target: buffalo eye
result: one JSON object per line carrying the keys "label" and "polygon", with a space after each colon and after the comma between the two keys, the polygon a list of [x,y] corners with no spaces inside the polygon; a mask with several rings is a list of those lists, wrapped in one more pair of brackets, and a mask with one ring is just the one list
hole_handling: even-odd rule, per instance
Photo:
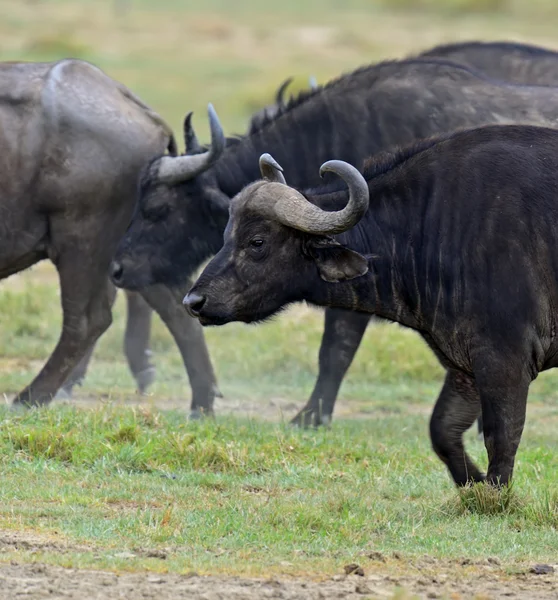
{"label": "buffalo eye", "polygon": [[260,238],[255,238],[250,241],[250,246],[254,249],[260,249],[264,244],[264,240]]}
{"label": "buffalo eye", "polygon": [[266,253],[265,252],[265,248],[266,248],[264,239],[260,237],[253,237],[249,242],[248,249],[250,253],[254,259],[260,259],[264,257]]}

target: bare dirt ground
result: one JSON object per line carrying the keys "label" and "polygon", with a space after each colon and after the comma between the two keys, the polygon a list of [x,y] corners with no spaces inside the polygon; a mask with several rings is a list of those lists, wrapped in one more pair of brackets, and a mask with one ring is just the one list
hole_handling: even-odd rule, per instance
{"label": "bare dirt ground", "polygon": [[[419,599],[433,598],[493,600],[505,599],[522,600],[535,599],[554,600],[558,599],[558,565],[544,567],[552,573],[538,574],[531,572],[534,565],[517,565],[511,574],[496,558],[476,561],[441,561],[426,557],[410,561],[378,554],[371,571],[358,575],[339,574],[322,581],[299,578],[266,578],[254,579],[226,576],[201,576],[195,573],[182,574],[140,573],[118,573],[55,567],[38,562],[23,564],[16,560],[0,564],[0,599],[25,598],[29,599],[102,600],[111,598],[173,600],[185,598],[193,600],[257,600],[268,598],[291,600],[315,600],[377,598]],[[0,532],[0,553],[47,551],[52,554],[93,550],[85,547],[70,545],[29,534]]]}
{"label": "bare dirt ground", "polygon": [[[305,404],[306,398],[301,396],[299,401],[278,396],[258,399],[236,398],[228,396],[224,398],[216,398],[214,406],[216,414],[220,416],[230,416],[244,418],[256,418],[260,420],[276,422],[287,422],[296,415]],[[88,409],[95,408],[108,403],[115,406],[140,407],[155,410],[175,410],[182,411],[188,414],[190,409],[190,398],[162,398],[149,395],[143,396],[136,394],[118,396],[100,395],[94,395],[78,390],[73,393],[72,399],[60,398],[53,400],[53,405],[65,405]],[[352,419],[373,418],[377,412],[371,411],[366,402],[362,402],[340,398],[336,403],[334,419],[350,418]],[[408,413],[429,415],[432,409],[430,405],[421,405],[408,406]],[[11,398],[6,400],[6,404],[11,402]]]}

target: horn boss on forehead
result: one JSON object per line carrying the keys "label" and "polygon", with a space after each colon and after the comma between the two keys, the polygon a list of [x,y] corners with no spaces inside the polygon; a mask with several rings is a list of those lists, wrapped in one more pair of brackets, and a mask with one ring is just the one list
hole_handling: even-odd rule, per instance
{"label": "horn boss on forehead", "polygon": [[[368,209],[369,199],[369,192],[367,183],[362,174],[353,166],[343,161],[333,160],[323,164],[320,169],[321,177],[326,172],[333,172],[346,182],[349,190],[349,199],[346,206],[341,210],[332,212],[323,210],[310,202],[296,190],[287,186],[275,189],[273,202],[265,202],[258,207],[260,211],[288,226],[308,233],[321,235],[342,233],[355,225],[364,215]],[[270,182],[286,184],[281,167],[269,154],[263,154],[260,158],[260,170],[263,178]]]}
{"label": "horn boss on forehead", "polygon": [[[208,104],[208,112],[211,134],[211,146],[208,151],[200,154],[188,155],[177,157],[170,157],[166,156],[160,159],[158,177],[160,181],[169,185],[177,184],[191,179],[211,167],[218,159],[221,155],[225,147],[226,142],[224,134],[217,115],[212,105]],[[193,130],[189,129],[188,134],[193,133]],[[197,143],[194,135],[193,140]]]}

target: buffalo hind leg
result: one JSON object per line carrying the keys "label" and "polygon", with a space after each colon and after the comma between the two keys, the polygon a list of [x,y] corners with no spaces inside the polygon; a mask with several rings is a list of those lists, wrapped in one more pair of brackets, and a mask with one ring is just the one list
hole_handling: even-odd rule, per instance
{"label": "buffalo hind leg", "polygon": [[[155,379],[155,368],[150,362],[151,353],[149,349],[152,309],[138,293],[125,290],[127,302],[127,321],[124,339],[124,350],[130,370],[136,381],[139,393],[144,394],[149,386]],[[81,385],[84,379],[94,350],[94,345],[80,361],[59,391],[56,397],[60,399],[71,398],[75,385]]]}
{"label": "buffalo hind leg", "polygon": [[155,367],[150,361],[151,353],[149,349],[149,344],[151,328],[152,308],[139,293],[125,290],[127,302],[127,322],[124,340],[124,351],[131,371],[136,381],[139,393],[144,394],[155,378]]}
{"label": "buffalo hind leg", "polygon": [[159,315],[171,333],[180,351],[189,378],[192,391],[191,416],[195,418],[202,416],[213,416],[214,412],[213,406],[215,397],[220,395],[217,386],[216,379],[207,348],[202,328],[198,321],[190,317],[184,308],[182,301],[191,284],[188,282],[183,285],[171,288],[164,285],[154,285],[140,291],[149,304]]}
{"label": "buffalo hind leg", "polygon": [[509,359],[511,357],[500,357],[495,353],[483,353],[482,357],[478,356],[474,362],[474,372],[482,406],[484,439],[489,461],[486,480],[490,483],[497,486],[507,485],[511,480],[517,451],[521,438],[525,421],[528,389],[532,379],[526,366],[526,361]]}
{"label": "buffalo hind leg", "polygon": [[63,317],[62,332],[56,347],[43,368],[30,385],[17,395],[13,403],[17,405],[34,406],[48,404],[67,379],[88,350],[92,349],[97,339],[109,326],[112,320],[111,309],[115,294],[115,289],[108,279],[106,269],[99,269],[98,265],[91,264],[91,250],[87,249],[86,253],[80,253],[78,248],[61,255],[55,263],[59,274],[61,290]]}
{"label": "buffalo hind leg", "polygon": [[463,443],[463,434],[472,425],[479,415],[481,408],[479,393],[472,377],[466,375],[458,371],[448,370],[443,387],[434,408],[430,422],[430,434],[433,447],[438,456],[446,465],[456,484],[462,486],[472,482],[484,481],[484,476],[471,460],[465,451]]}
{"label": "buffalo hind leg", "polygon": [[370,319],[370,315],[338,309],[326,309],[324,329],[319,354],[319,375],[313,391],[307,403],[292,420],[292,424],[305,427],[311,426],[328,425],[331,421],[335,403],[340,386],[361,342]]}

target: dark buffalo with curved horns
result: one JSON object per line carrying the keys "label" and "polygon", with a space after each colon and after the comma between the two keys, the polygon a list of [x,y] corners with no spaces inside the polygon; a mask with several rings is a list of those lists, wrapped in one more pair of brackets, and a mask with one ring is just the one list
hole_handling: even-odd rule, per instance
{"label": "dark buffalo with curved horns", "polygon": [[206,325],[219,325],[233,321],[255,322],[267,318],[289,303],[305,300],[316,305],[374,314],[418,331],[446,370],[446,379],[430,421],[432,444],[458,486],[486,479],[465,452],[462,436],[482,411],[484,436],[489,461],[487,481],[500,486],[510,481],[525,420],[528,387],[540,372],[558,366],[558,341],[556,334],[558,284],[558,130],[527,126],[485,126],[436,137],[370,159],[362,174],[349,164],[334,160],[324,164],[319,172],[332,171],[345,180],[299,191],[285,184],[285,178],[269,155],[261,157],[263,181],[254,182],[233,199],[222,249],[209,263],[183,302]]}
{"label": "dark buffalo with curved horns", "polygon": [[[63,325],[58,344],[44,367],[31,384],[15,397],[15,404],[38,405],[48,403],[64,383],[69,387],[82,377],[94,343],[110,324],[115,290],[108,276],[109,265],[118,241],[124,233],[132,215],[140,170],[149,160],[166,150],[177,153],[173,133],[163,119],[123,85],[115,81],[91,64],[77,60],[64,60],[54,63],[0,63],[0,199],[3,209],[3,233],[0,245],[0,278],[5,278],[44,259],[50,259],[56,267],[60,279]],[[128,296],[131,306],[126,338],[126,348],[129,361],[140,388],[148,384],[153,372],[146,351],[149,338],[150,306],[157,310],[179,344],[191,376],[194,410],[211,411],[216,388],[215,379],[200,327],[176,308],[182,289],[157,285]]]}
{"label": "dark buffalo with curved horns", "polygon": [[[318,166],[332,156],[358,165],[369,155],[385,148],[444,131],[477,124],[505,122],[557,123],[556,89],[540,87],[517,86],[487,78],[472,68],[437,58],[415,58],[364,67],[294,99],[275,116],[243,138],[228,140],[221,156],[203,171],[190,167],[198,152],[206,152],[207,148],[199,148],[180,158],[165,157],[153,161],[142,175],[139,201],[130,228],[121,242],[113,264],[113,279],[117,285],[131,289],[140,289],[155,282],[177,282],[190,275],[222,246],[222,236],[227,220],[230,199],[246,185],[258,178],[257,160],[261,153],[270,151],[289,172],[293,186],[318,183]],[[294,422],[319,424],[330,420],[340,383],[355,354],[370,317],[329,308],[325,316],[325,330],[320,351],[320,374],[308,403],[295,418]],[[527,47],[522,68],[516,65],[524,82],[529,79],[529,64],[539,82],[558,80],[558,63],[544,74],[536,66],[538,58]],[[489,45],[487,53],[494,52],[494,45]],[[512,77],[505,66],[503,75]],[[475,45],[474,58],[480,57]]]}

